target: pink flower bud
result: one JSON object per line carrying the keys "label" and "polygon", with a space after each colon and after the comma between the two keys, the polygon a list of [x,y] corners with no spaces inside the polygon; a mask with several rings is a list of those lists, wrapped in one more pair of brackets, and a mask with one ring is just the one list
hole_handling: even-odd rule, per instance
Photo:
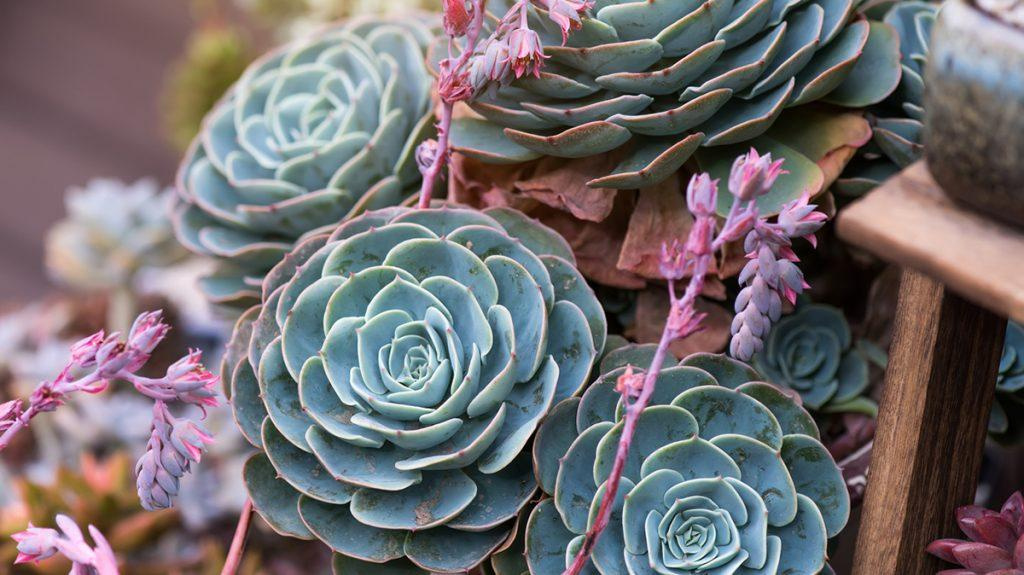
{"label": "pink flower bud", "polygon": [[13,563],[17,564],[30,562],[34,563],[52,556],[58,552],[57,545],[59,534],[56,530],[48,528],[37,528],[30,523],[27,529],[12,535],[13,540],[17,543],[18,556]]}
{"label": "pink flower bud", "polygon": [[21,415],[23,406],[21,399],[16,399],[0,404],[0,433],[11,427],[14,423]]}
{"label": "pink flower bud", "polygon": [[665,279],[674,280],[679,280],[686,276],[687,270],[687,262],[678,240],[672,240],[672,242],[663,243],[659,265],[660,272]]}
{"label": "pink flower bud", "polygon": [[710,216],[715,213],[717,202],[717,191],[718,180],[712,180],[709,174],[705,173],[700,173],[693,176],[688,185],[686,197],[689,211],[696,216]]}
{"label": "pink flower bud", "polygon": [[535,31],[525,27],[521,27],[512,31],[508,36],[509,54],[509,61],[517,79],[529,73],[540,78],[540,70],[544,59],[549,58],[544,53],[541,39]]}
{"label": "pink flower bud", "polygon": [[128,346],[147,354],[151,353],[155,348],[166,336],[171,328],[162,321],[162,310],[143,313],[137,317],[129,333],[127,341]]}
{"label": "pink flower bud", "polygon": [[433,166],[437,160],[438,148],[438,142],[434,139],[427,139],[418,146],[416,152],[416,161],[420,172],[425,175]]}
{"label": "pink flower bud", "polygon": [[632,365],[628,365],[624,373],[619,376],[616,381],[615,390],[623,396],[631,399],[639,396],[642,390],[645,378],[644,373],[634,373]]}
{"label": "pink flower bud", "polygon": [[467,9],[465,0],[444,0],[443,7],[443,22],[445,33],[452,38],[458,38],[465,35],[469,26],[471,19],[471,15]]}
{"label": "pink flower bud", "polygon": [[747,154],[736,159],[731,170],[729,180],[729,190],[740,201],[751,201],[769,192],[779,176],[786,172],[781,168],[783,160],[772,162],[771,153],[760,156],[755,149],[751,148]]}
{"label": "pink flower bud", "polygon": [[482,53],[474,56],[470,69],[469,83],[475,92],[479,92],[491,81],[504,81],[509,74],[510,68],[509,48],[507,39],[492,39],[485,44]]}
{"label": "pink flower bud", "polygon": [[74,344],[71,349],[71,358],[72,362],[81,367],[89,367],[95,364],[96,355],[105,338],[103,330],[80,340]]}
{"label": "pink flower bud", "polygon": [[581,14],[592,8],[594,3],[593,0],[540,0],[548,11],[548,16],[561,30],[563,38],[563,46],[567,40],[569,32],[573,30],[577,30],[582,27]]}

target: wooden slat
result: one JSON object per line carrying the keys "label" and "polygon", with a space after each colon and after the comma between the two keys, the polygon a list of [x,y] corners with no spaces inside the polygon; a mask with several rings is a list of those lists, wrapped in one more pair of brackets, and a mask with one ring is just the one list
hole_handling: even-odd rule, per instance
{"label": "wooden slat", "polygon": [[925,575],[943,569],[941,562],[925,553],[925,546],[935,539],[957,535],[954,512],[957,506],[971,503],[975,494],[1006,323],[1004,319],[959,297],[934,280],[918,272],[907,270],[903,274],[889,366],[887,371],[854,564],[853,575]]}
{"label": "wooden slat", "polygon": [[992,220],[952,202],[935,183],[923,162],[919,162],[843,210],[838,219],[838,231],[841,238],[865,249],[885,260],[924,272],[970,300],[1002,315],[1024,322],[1024,231]]}

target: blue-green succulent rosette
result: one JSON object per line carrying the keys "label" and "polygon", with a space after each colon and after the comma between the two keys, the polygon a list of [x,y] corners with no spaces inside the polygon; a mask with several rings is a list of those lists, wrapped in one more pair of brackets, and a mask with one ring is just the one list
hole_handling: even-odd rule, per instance
{"label": "blue-green succulent rosette", "polygon": [[587,381],[598,350],[605,348],[606,321],[595,295],[578,272],[569,246],[555,232],[513,210],[499,208],[483,211],[446,207],[421,210],[394,208],[368,212],[338,227],[331,235],[308,239],[271,271],[263,286],[263,304],[244,313],[227,356],[235,417],[245,436],[262,451],[247,462],[245,480],[256,509],[278,532],[300,538],[319,538],[336,552],[340,573],[461,573],[476,566],[511,538],[516,517],[537,491],[528,448],[540,422],[558,401],[579,394]]}
{"label": "blue-green succulent rosette", "polygon": [[341,22],[314,36],[276,49],[252,64],[207,117],[200,132],[188,152],[178,172],[179,203],[174,214],[178,240],[191,251],[217,261],[217,269],[200,284],[211,302],[243,308],[259,300],[261,279],[302,237],[368,210],[397,205],[416,194],[421,178],[415,159],[417,145],[435,133],[431,101],[432,79],[424,62],[425,52],[434,35],[428,17],[410,16],[399,19],[368,17]]}
{"label": "blue-green succulent rosette", "polygon": [[[854,342],[849,325],[841,310],[824,304],[801,303],[795,312],[785,317],[772,327],[766,339],[764,349],[753,358],[753,365],[768,381],[793,390],[798,393],[804,405],[816,413],[861,413],[872,416],[877,415],[877,405],[864,395],[870,386],[869,355],[863,342]],[[880,351],[872,355],[885,353]]]}
{"label": "blue-green succulent rosette", "polygon": [[[587,573],[607,575],[768,575],[828,573],[827,544],[847,523],[851,503],[839,469],[820,440],[814,420],[790,395],[760,379],[751,368],[721,355],[695,354],[677,364],[667,362],[659,378],[651,404],[641,414],[609,525],[597,541]],[[654,348],[630,346],[610,353],[601,364],[602,376],[581,396],[559,402],[540,429],[533,450],[540,487],[549,496],[533,509],[525,528],[526,561],[531,575],[559,574],[573,560],[598,511],[624,424],[621,397],[613,388],[625,365],[648,366]]]}
{"label": "blue-green succulent rosette", "polygon": [[996,382],[996,395],[989,422],[989,432],[992,437],[1003,444],[1018,444],[1024,441],[1024,326],[1014,322],[1009,322],[1006,329],[1005,341]]}

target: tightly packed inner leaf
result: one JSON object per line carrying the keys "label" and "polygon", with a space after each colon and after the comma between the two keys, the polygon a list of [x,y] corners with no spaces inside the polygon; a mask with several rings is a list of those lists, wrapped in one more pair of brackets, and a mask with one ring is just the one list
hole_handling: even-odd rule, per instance
{"label": "tightly packed inner leaf", "polygon": [[[651,404],[641,413],[608,528],[599,537],[591,559],[593,571],[606,575],[665,575],[818,573],[827,568],[826,543],[847,524],[850,500],[839,470],[819,438],[811,415],[778,388],[755,380],[757,374],[742,364],[719,355],[697,354],[662,370]],[[543,575],[561,572],[574,558],[597,513],[623,428],[621,396],[613,388],[626,363],[648,365],[654,347],[624,347],[611,353],[601,364],[608,372],[591,385],[581,398],[570,398],[557,405],[542,427],[534,446],[534,458],[541,489],[549,496],[531,512],[525,535],[526,553],[530,574]]]}
{"label": "tightly packed inner leaf", "polygon": [[556,233],[512,210],[426,209],[391,208],[367,213],[340,226],[330,237],[318,236],[301,245],[266,277],[264,304],[243,315],[237,332],[251,334],[248,349],[233,344],[228,360],[236,418],[248,439],[263,450],[249,462],[245,478],[257,510],[281,532],[300,537],[316,536],[349,560],[419,568],[435,572],[462,572],[479,563],[510,536],[515,518],[537,488],[525,448],[552,405],[582,390],[598,350],[603,348],[607,325],[599,303],[575,267],[572,253]]}
{"label": "tightly packed inner leaf", "polygon": [[842,106],[859,107],[879,102],[892,92],[899,77],[898,56],[893,31],[885,25],[854,17],[855,0],[599,0],[563,46],[561,31],[538,9],[531,8],[530,27],[541,34],[547,59],[539,77],[526,76],[481,96],[471,107],[486,119],[461,122],[454,138],[460,151],[486,161],[504,163],[527,161],[544,155],[575,159],[605,153],[630,143],[629,151],[613,171],[589,182],[594,187],[630,189],[659,183],[681,167],[698,148],[744,143],[766,132],[785,109],[824,99]]}
{"label": "tightly packed inner leaf", "polygon": [[217,257],[222,266],[202,284],[209,298],[220,303],[252,303],[258,296],[261,277],[306,233],[370,209],[396,205],[414,193],[420,179],[415,160],[415,147],[433,132],[430,98],[431,81],[423,60],[425,48],[432,38],[431,30],[416,18],[390,19],[355,19],[312,38],[276,50],[253,64],[209,116],[180,169],[178,186],[181,198],[176,217],[179,240],[195,253]]}

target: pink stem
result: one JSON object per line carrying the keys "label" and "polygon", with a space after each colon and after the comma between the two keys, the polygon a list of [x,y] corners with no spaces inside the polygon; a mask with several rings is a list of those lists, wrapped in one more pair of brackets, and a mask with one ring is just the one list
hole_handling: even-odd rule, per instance
{"label": "pink stem", "polygon": [[[418,208],[423,209],[429,207],[435,186],[443,170],[447,165],[450,153],[449,146],[449,137],[453,114],[454,102],[442,99],[442,107],[440,117],[437,125],[438,135],[438,150],[435,158],[424,174],[419,197]],[[473,0],[473,19],[466,33],[466,45],[459,57],[452,66],[448,73],[458,76],[474,54],[483,26],[485,11],[485,0]]]}
{"label": "pink stem", "polygon": [[242,559],[246,540],[250,529],[253,507],[251,499],[247,499],[241,512],[228,555],[220,575],[236,575]]}
{"label": "pink stem", "polygon": [[429,207],[436,182],[447,163],[449,153],[449,134],[453,112],[453,103],[443,101],[440,119],[438,125],[438,153],[432,164],[424,174],[417,208],[423,209]]}
{"label": "pink stem", "polygon": [[[700,328],[691,326],[681,334],[676,331],[680,327],[672,325],[671,316],[663,331],[650,366],[646,372],[641,390],[635,401],[626,406],[623,429],[612,468],[595,521],[586,534],[584,541],[572,564],[564,571],[562,575],[578,575],[586,566],[599,536],[608,525],[616,496],[639,418],[652,397],[663,362],[673,341],[687,337]],[[737,198],[723,225],[721,233],[715,238],[708,238],[700,253],[694,255],[693,271],[683,296],[677,300],[674,280],[669,280],[668,289],[673,308],[693,310],[696,303],[696,299],[702,291],[713,254],[743,230],[736,229],[744,211]],[[623,397],[628,402],[629,395],[627,391]]]}
{"label": "pink stem", "polygon": [[25,411],[21,413],[19,417],[15,419],[11,425],[0,436],[0,451],[3,451],[10,443],[18,432],[27,426],[32,418],[39,413],[35,406],[31,405]]}

